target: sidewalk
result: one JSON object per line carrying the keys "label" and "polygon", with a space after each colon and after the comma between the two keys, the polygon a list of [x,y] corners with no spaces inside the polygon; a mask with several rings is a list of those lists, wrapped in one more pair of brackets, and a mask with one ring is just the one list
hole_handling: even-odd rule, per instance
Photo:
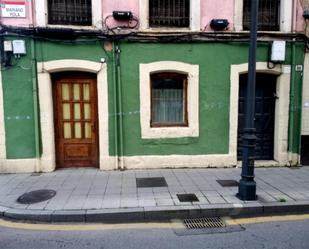
{"label": "sidewalk", "polygon": [[[309,167],[302,167],[297,169],[285,168],[256,168],[256,177],[258,201],[243,202],[235,197],[239,187],[223,187],[216,180],[239,180],[241,169],[237,168],[213,169],[174,169],[110,171],[105,172],[94,169],[76,169],[58,170],[52,173],[32,174],[0,174],[0,217],[24,220],[48,222],[122,222],[144,220],[160,220],[164,219],[212,216],[264,215],[273,213],[302,212],[309,212]],[[41,189],[50,189],[56,191],[56,195],[49,200],[30,205],[16,203],[17,198],[24,193]],[[164,177],[168,187],[137,187],[136,178],[147,178],[150,177]],[[181,202],[176,195],[185,193],[195,194],[199,200],[195,202]]]}

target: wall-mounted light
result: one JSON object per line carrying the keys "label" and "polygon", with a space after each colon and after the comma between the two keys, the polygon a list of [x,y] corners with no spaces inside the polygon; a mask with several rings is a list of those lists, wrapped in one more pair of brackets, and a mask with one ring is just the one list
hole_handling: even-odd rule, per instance
{"label": "wall-mounted light", "polygon": [[217,31],[221,31],[226,29],[229,24],[229,23],[227,19],[212,19],[210,23],[210,27],[214,30]]}
{"label": "wall-mounted light", "polygon": [[131,11],[113,11],[113,17],[115,20],[119,20],[126,21],[131,20],[133,17],[133,15]]}
{"label": "wall-mounted light", "polygon": [[305,10],[304,9],[303,16],[306,20],[309,19],[309,9]]}

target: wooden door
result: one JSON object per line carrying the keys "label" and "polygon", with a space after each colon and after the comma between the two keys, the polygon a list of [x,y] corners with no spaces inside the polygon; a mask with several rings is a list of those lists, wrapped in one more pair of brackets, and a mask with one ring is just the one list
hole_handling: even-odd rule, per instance
{"label": "wooden door", "polygon": [[[254,115],[255,123],[256,133],[255,160],[273,160],[274,148],[274,129],[275,111],[276,89],[276,76],[269,74],[258,73],[256,77],[256,85],[255,108],[255,117]],[[242,140],[245,118],[245,105],[247,82],[247,74],[240,76],[239,96],[238,119],[238,139],[237,156],[238,160],[242,160]]]}
{"label": "wooden door", "polygon": [[55,130],[56,154],[56,159],[57,167],[98,167],[98,128],[97,105],[97,94],[96,79],[95,75],[86,73],[81,74],[73,72],[74,73],[61,73],[53,75],[53,87]]}

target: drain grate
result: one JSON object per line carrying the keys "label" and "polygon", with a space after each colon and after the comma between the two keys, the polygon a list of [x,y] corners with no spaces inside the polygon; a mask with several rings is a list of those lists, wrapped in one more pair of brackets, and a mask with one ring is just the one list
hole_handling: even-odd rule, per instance
{"label": "drain grate", "polygon": [[45,201],[50,199],[56,195],[56,191],[52,190],[51,190],[41,189],[43,190],[38,190],[29,192],[22,195],[17,199],[17,202],[23,204],[32,204]]}
{"label": "drain grate", "polygon": [[177,196],[180,202],[198,202],[199,200],[195,194],[177,194]]}
{"label": "drain grate", "polygon": [[237,187],[239,184],[237,181],[233,180],[217,180],[218,183],[223,187]]}
{"label": "drain grate", "polygon": [[185,218],[184,223],[187,229],[196,229],[215,228],[221,228],[226,227],[225,223],[218,217],[211,217],[209,218],[204,218],[190,219],[186,219]]}
{"label": "drain grate", "polygon": [[166,181],[164,177],[150,177],[146,178],[136,178],[136,182],[137,188],[144,188],[161,187],[166,187],[168,186]]}

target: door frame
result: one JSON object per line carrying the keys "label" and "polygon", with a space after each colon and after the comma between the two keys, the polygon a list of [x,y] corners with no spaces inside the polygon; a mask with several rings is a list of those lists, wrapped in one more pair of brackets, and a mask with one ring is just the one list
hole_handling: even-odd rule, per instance
{"label": "door frame", "polygon": [[97,88],[98,100],[97,104],[98,108],[98,131],[100,135],[98,140],[99,144],[99,161],[100,169],[110,170],[115,168],[115,157],[109,156],[109,141],[108,124],[109,120],[108,101],[107,64],[84,60],[69,60],[56,60],[37,63],[39,94],[40,116],[42,147],[42,155],[40,161],[40,171],[49,172],[56,170],[56,163],[55,140],[53,100],[51,75],[50,74],[59,72],[72,71],[86,72],[95,73],[97,76]]}
{"label": "door frame", "polygon": [[[290,77],[291,65],[278,65],[273,69],[268,69],[266,62],[256,62],[256,71],[260,73],[265,73],[277,75],[276,90],[278,98],[275,104],[275,115],[274,138],[274,161],[257,161],[256,165],[270,166],[279,165],[287,165],[290,163],[296,163],[298,159],[298,156],[289,155],[288,150],[288,131],[289,109],[290,98],[285,96],[290,96]],[[238,109],[239,87],[239,75],[241,74],[248,73],[248,62],[243,64],[235,65],[231,65],[231,70],[230,81],[231,83],[230,90],[230,146],[229,153],[233,155],[234,160],[237,162],[237,146],[238,124]]]}

